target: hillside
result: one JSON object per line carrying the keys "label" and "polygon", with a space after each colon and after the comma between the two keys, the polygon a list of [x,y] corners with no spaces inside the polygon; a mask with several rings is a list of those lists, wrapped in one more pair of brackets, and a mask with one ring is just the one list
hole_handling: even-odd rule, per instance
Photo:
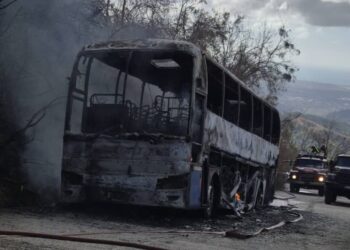
{"label": "hillside", "polygon": [[[338,118],[345,122],[350,122],[350,86],[329,84],[305,81],[298,81],[294,83],[290,83],[287,87],[287,91],[280,95],[279,100],[278,109],[283,112],[300,112],[304,114],[309,114],[328,118],[333,116]],[[345,114],[341,112],[346,112],[346,119],[343,119]]]}
{"label": "hillside", "polygon": [[[340,117],[336,118],[335,116],[331,115],[327,116],[326,118],[320,116],[308,114],[303,114],[304,119],[311,121],[316,124],[323,127],[323,128],[327,128],[332,127],[333,130],[345,135],[350,135],[350,124],[346,122],[346,118],[350,117]],[[349,118],[349,122],[350,122],[350,120]],[[338,111],[341,112],[343,111]]]}
{"label": "hillside", "polygon": [[298,81],[288,85],[288,89],[279,98],[278,109],[282,112],[282,117],[294,112],[303,114],[293,121],[293,128],[292,139],[299,148],[305,148],[310,145],[323,144],[326,137],[330,134],[330,145],[338,151],[350,151],[350,86],[329,84],[304,81]]}
{"label": "hillside", "polygon": [[343,109],[345,110],[336,111],[328,114],[327,117],[328,118],[332,120],[335,120],[340,121],[345,123],[350,124],[350,109]]}
{"label": "hillside", "polygon": [[345,123],[336,121],[321,117],[313,115],[302,115],[294,119],[292,123],[293,127],[292,137],[291,139],[300,151],[306,151],[313,145],[317,146],[326,145],[327,137],[329,138],[328,146],[329,150],[329,156],[333,156],[340,153],[350,153],[350,126]]}

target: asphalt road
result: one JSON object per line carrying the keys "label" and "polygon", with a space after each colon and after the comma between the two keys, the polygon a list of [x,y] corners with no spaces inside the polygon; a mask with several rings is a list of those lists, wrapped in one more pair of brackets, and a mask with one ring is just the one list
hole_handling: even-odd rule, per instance
{"label": "asphalt road", "polygon": [[[327,217],[332,218],[336,220],[340,220],[347,221],[349,226],[349,232],[350,230],[350,200],[344,197],[337,197],[337,201],[329,206],[324,203],[324,197],[319,197],[317,194],[318,191],[313,190],[301,189],[300,193],[296,195],[296,199],[291,200],[289,203],[297,205],[298,209],[307,211],[327,216]],[[349,247],[350,250],[350,244]]]}
{"label": "asphalt road", "polygon": [[[61,235],[74,235],[80,237],[125,241],[138,243],[170,249],[281,249],[285,250],[294,249],[350,249],[350,200],[341,197],[334,205],[325,205],[322,197],[318,197],[317,192],[302,189],[295,199],[287,201],[278,200],[273,204],[278,207],[271,207],[266,210],[247,214],[241,222],[231,215],[226,213],[221,213],[216,220],[206,220],[198,216],[198,212],[186,212],[175,210],[153,209],[138,207],[128,207],[97,205],[90,207],[83,206],[71,208],[48,210],[43,210],[35,208],[0,209],[0,230],[15,230],[47,233]],[[42,239],[38,239],[14,236],[0,236],[0,249],[90,249],[132,249],[130,248]],[[297,223],[287,225],[269,232],[265,232],[255,237],[247,240],[228,238],[216,233],[232,229],[253,231],[264,225],[270,225],[274,224],[283,217],[285,212],[292,207],[299,211],[305,219]],[[286,193],[277,193],[276,196],[286,196]]]}

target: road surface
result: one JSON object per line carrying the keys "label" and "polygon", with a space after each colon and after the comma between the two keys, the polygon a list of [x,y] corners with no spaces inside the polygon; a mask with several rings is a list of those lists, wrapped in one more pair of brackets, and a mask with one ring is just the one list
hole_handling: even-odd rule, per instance
{"label": "road surface", "polygon": [[[302,189],[295,199],[287,201],[278,200],[273,204],[278,207],[271,207],[266,210],[253,212],[244,216],[242,221],[227,213],[221,213],[216,220],[205,220],[195,212],[187,212],[178,210],[155,209],[139,207],[130,207],[98,204],[91,206],[70,207],[62,209],[44,210],[35,208],[5,209],[0,209],[0,230],[12,230],[25,231],[101,239],[115,240],[138,243],[169,249],[279,249],[287,250],[304,249],[350,249],[350,200],[340,197],[335,205],[324,205],[323,197],[319,197],[316,192]],[[132,249],[123,247],[42,239],[30,238],[15,236],[0,236],[0,249],[45,249],[49,250],[78,249]],[[253,238],[242,240],[243,239],[228,238],[216,233],[234,229],[252,231],[264,226],[272,225],[282,218],[290,207],[299,211],[305,219],[297,223],[287,225],[269,232],[265,232]],[[286,193],[277,193],[276,196],[286,196]]]}

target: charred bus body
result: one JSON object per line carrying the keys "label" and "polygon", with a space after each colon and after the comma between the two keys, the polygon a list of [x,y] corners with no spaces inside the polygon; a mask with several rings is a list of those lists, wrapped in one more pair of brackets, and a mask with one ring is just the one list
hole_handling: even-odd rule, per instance
{"label": "charred bus body", "polygon": [[223,204],[222,200],[238,202],[248,209],[268,202],[272,200],[280,130],[280,121],[278,112],[246,88],[242,82],[199,50],[191,43],[163,40],[138,40],[136,41],[124,41],[93,45],[83,49],[78,56],[71,76],[67,103],[62,170],[62,202],[99,201],[110,201],[131,204],[185,208],[204,208],[209,216],[215,207]]}

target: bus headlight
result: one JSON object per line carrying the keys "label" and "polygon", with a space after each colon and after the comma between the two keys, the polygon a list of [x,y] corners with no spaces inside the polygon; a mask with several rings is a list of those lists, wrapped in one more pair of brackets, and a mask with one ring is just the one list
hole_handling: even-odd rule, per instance
{"label": "bus headlight", "polygon": [[319,176],[318,179],[319,182],[324,182],[325,179],[324,176]]}

